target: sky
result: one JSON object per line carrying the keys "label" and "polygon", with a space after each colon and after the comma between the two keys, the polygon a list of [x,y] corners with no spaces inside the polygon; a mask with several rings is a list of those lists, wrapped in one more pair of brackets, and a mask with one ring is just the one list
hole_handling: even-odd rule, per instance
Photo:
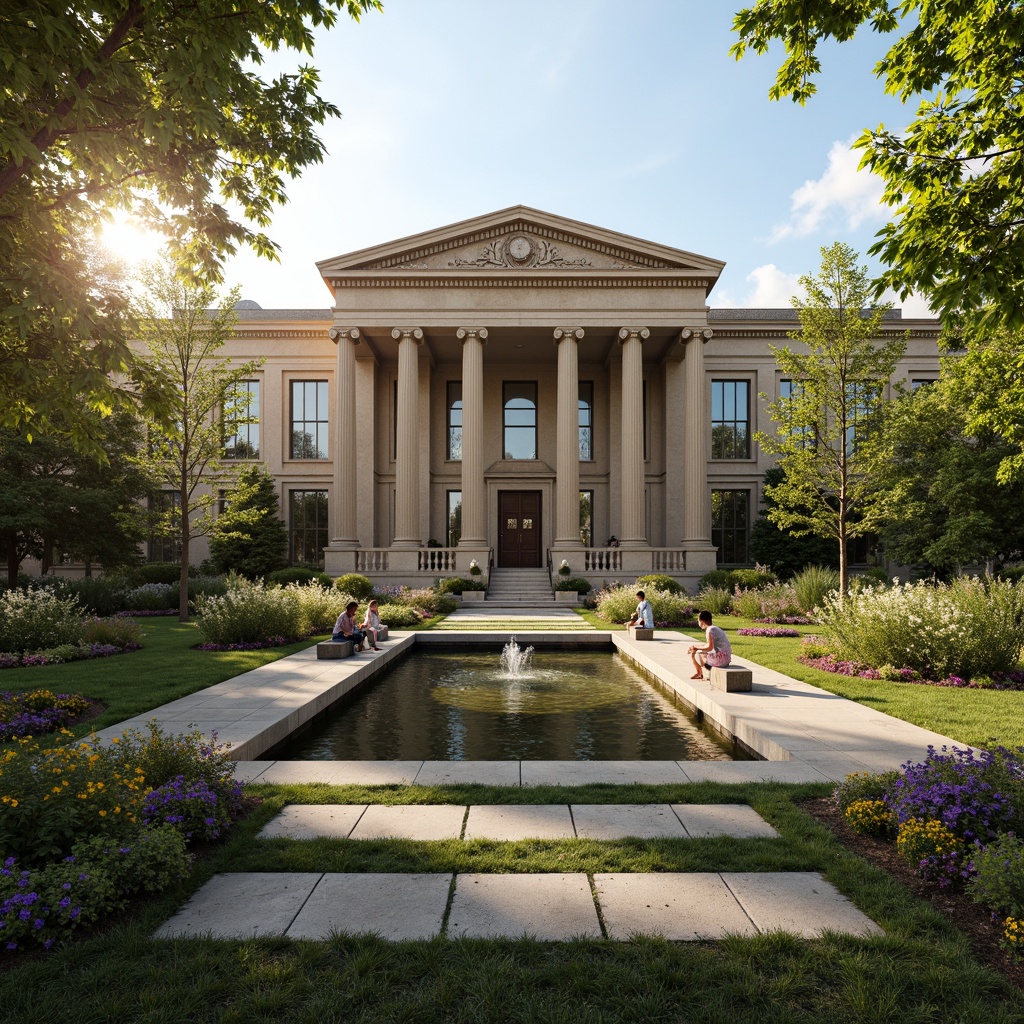
{"label": "sky", "polygon": [[[241,253],[227,264],[226,280],[264,308],[327,308],[332,298],[314,266],[317,261],[520,204],[727,262],[709,301],[712,307],[780,307],[800,292],[798,277],[819,270],[821,248],[839,240],[854,246],[872,272],[878,268],[866,251],[891,211],[880,203],[881,182],[858,165],[850,144],[866,127],[905,128],[914,112],[887,95],[871,70],[893,40],[863,29],[852,43],[824,46],[818,94],[805,106],[767,99],[783,50],[732,59],[732,19],[742,0],[384,0],[384,9],[320,33],[313,60],[286,51],[269,56],[264,75],[310,63],[321,72],[321,93],[343,111],[320,131],[329,155],[289,185],[289,202],[277,211],[269,234],[281,247],[279,264]],[[914,298],[902,303],[905,315],[929,315],[925,303]]]}

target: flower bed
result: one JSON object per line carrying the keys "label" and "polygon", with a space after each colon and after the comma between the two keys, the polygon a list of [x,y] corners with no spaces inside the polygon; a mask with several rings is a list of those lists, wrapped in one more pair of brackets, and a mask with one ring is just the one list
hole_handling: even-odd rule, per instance
{"label": "flower bed", "polygon": [[281,636],[276,636],[260,641],[224,644],[212,643],[203,643],[195,645],[193,649],[203,651],[245,651],[284,646],[306,638],[288,638]]}
{"label": "flower bed", "polygon": [[969,680],[959,676],[951,675],[939,680],[923,678],[913,669],[905,667],[899,668],[884,666],[878,670],[860,662],[840,660],[830,653],[818,656],[798,655],[797,660],[804,665],[831,673],[872,680],[881,680],[942,687],[1015,691],[1024,690],[1024,671],[996,672],[989,676]]}
{"label": "flower bed", "polygon": [[48,690],[38,689],[33,691],[18,693],[6,692],[0,693],[0,741],[5,742],[17,737],[49,733],[67,724],[90,709],[91,704],[87,697],[77,694],[55,694]]}
{"label": "flower bed", "polygon": [[800,632],[794,629],[780,628],[741,628],[736,630],[737,635],[764,637],[783,637],[787,638],[800,637]]}
{"label": "flower bed", "polygon": [[753,621],[766,624],[785,625],[815,625],[815,620],[805,616],[794,616],[763,617],[755,617]]}

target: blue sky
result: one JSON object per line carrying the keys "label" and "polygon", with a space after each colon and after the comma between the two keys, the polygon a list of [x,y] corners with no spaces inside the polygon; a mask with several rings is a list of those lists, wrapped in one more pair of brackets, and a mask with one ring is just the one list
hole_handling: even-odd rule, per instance
{"label": "blue sky", "polygon": [[[719,0],[564,0],[385,0],[384,13],[367,15],[359,25],[345,19],[320,37],[313,63],[322,73],[322,90],[344,113],[321,131],[329,156],[290,185],[290,202],[277,212],[270,234],[283,247],[279,265],[242,254],[229,264],[227,278],[265,308],[327,307],[331,299],[313,264],[317,261],[519,203],[726,261],[726,269],[709,300],[712,306],[786,306],[801,274],[818,270],[821,247],[842,239],[863,254],[887,216],[878,179],[859,171],[848,144],[868,125],[903,129],[914,113],[887,95],[870,70],[889,43],[866,29],[850,45],[825,47],[819,93],[806,107],[767,99],[782,50],[737,62],[729,56],[732,16],[741,4]],[[264,70],[296,66],[295,54],[277,54]],[[922,302],[904,303],[905,315],[926,313]]]}

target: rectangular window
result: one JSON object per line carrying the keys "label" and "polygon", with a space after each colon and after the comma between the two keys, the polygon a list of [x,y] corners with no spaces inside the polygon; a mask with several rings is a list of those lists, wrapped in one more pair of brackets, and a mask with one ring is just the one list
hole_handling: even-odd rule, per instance
{"label": "rectangular window", "polygon": [[447,510],[446,547],[456,547],[460,541],[461,535],[462,492],[458,490],[451,490],[446,492],[447,496]]}
{"label": "rectangular window", "polygon": [[503,385],[503,450],[505,459],[514,460],[537,460],[537,382],[513,382],[505,381]]}
{"label": "rectangular window", "polygon": [[260,454],[259,431],[260,397],[260,385],[258,380],[239,381],[234,390],[234,395],[229,401],[225,414],[223,427],[224,439],[224,459],[258,459]]}
{"label": "rectangular window", "polygon": [[463,418],[462,381],[448,381],[447,386],[447,459],[453,461],[460,461],[462,457],[462,438]]}
{"label": "rectangular window", "polygon": [[712,459],[750,459],[749,420],[749,380],[712,380]]}
{"label": "rectangular window", "polygon": [[296,490],[289,493],[289,559],[292,564],[302,564],[319,568],[323,567],[323,550],[328,542],[328,492],[324,490]]}
{"label": "rectangular window", "polygon": [[155,519],[160,516],[161,522],[155,523],[149,538],[147,555],[149,562],[178,562],[181,557],[180,528],[176,519],[169,516],[170,513],[178,514],[181,507],[180,493],[176,491],[159,491],[150,496],[149,507]]}
{"label": "rectangular window", "polygon": [[848,455],[853,453],[859,436],[863,436],[866,426],[864,421],[875,407],[883,386],[879,382],[868,381],[846,384],[847,406],[846,450]]}
{"label": "rectangular window", "polygon": [[593,461],[593,397],[594,389],[592,381],[579,381],[578,417],[579,435],[579,461]]}
{"label": "rectangular window", "polygon": [[581,490],[579,494],[580,510],[579,519],[580,539],[584,547],[593,547],[593,516],[594,494],[593,490]]}
{"label": "rectangular window", "polygon": [[291,381],[291,459],[328,459],[328,381]]}
{"label": "rectangular window", "polygon": [[750,490],[712,490],[712,518],[711,541],[717,548],[717,564],[722,565],[744,565],[749,563],[748,551],[749,547]]}
{"label": "rectangular window", "polygon": [[911,380],[911,390],[915,392],[918,388],[931,385],[937,382],[935,378],[916,378]]}

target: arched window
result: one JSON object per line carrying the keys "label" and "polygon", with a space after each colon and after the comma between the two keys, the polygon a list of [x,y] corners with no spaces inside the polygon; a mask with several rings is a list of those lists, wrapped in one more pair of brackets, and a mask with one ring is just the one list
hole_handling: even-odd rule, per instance
{"label": "arched window", "polygon": [[505,381],[503,385],[503,450],[505,459],[526,460],[537,460],[537,382],[513,382]]}

